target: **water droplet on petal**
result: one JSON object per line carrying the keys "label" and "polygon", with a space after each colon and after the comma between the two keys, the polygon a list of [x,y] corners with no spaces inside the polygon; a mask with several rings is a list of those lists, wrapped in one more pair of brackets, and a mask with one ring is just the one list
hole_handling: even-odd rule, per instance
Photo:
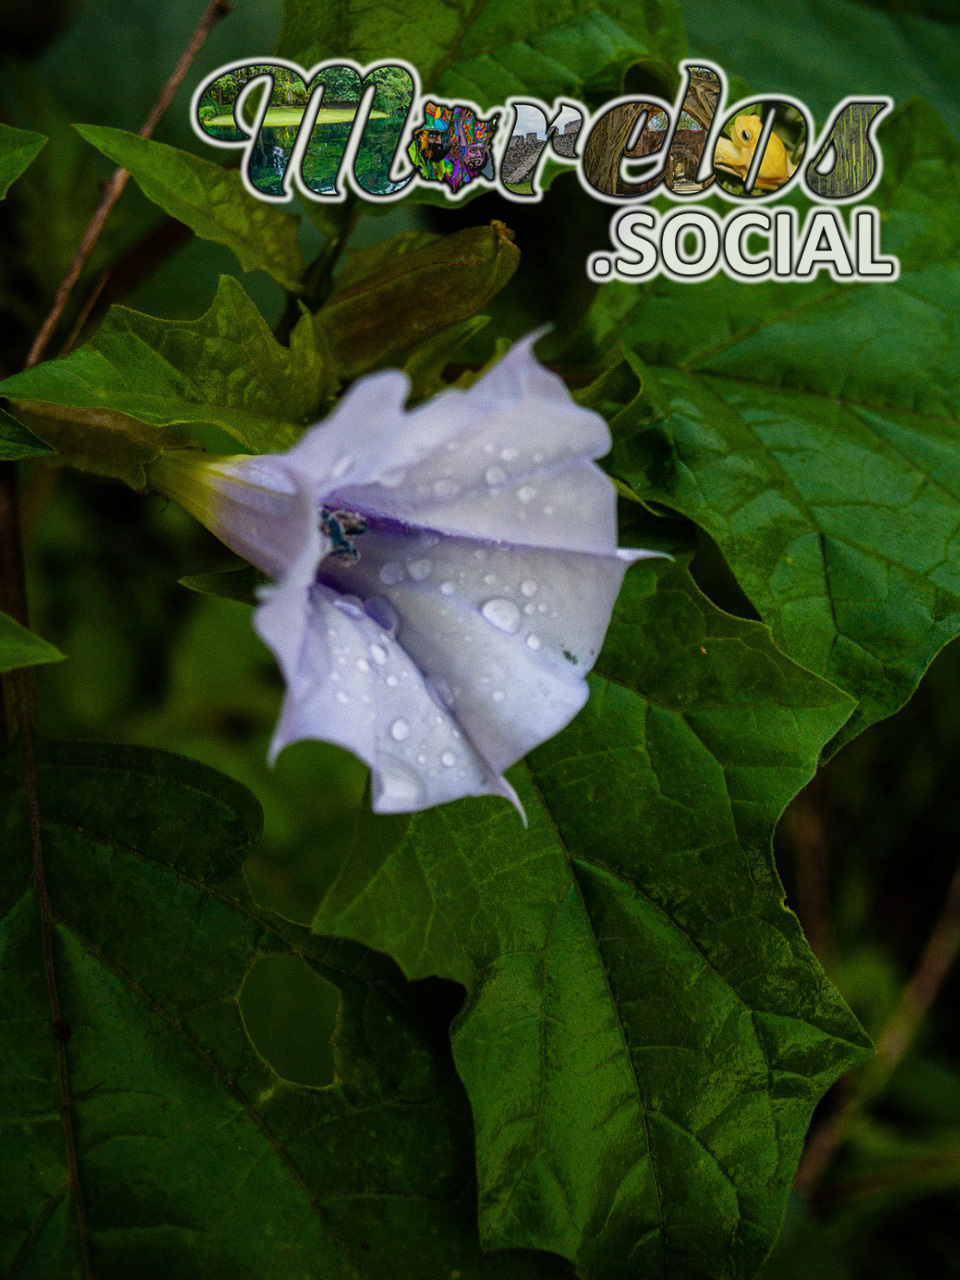
{"label": "water droplet on petal", "polygon": [[441,583],[440,588],[441,593],[445,595],[450,595],[454,593],[455,589],[455,584],[451,581],[445,581]]}
{"label": "water droplet on petal", "polygon": [[342,704],[348,704],[350,700],[348,695],[342,690],[339,690],[336,695],[337,701]]}
{"label": "water droplet on petal", "polygon": [[387,585],[397,585],[403,581],[406,575],[406,571],[402,565],[396,562],[388,562],[381,567],[379,575],[381,581]]}
{"label": "water droplet on petal", "polygon": [[524,606],[524,613],[527,615],[531,615],[536,612],[536,608],[533,603],[529,603]]}
{"label": "water droplet on petal", "polygon": [[398,807],[414,808],[422,802],[424,792],[420,780],[414,770],[390,756],[384,756],[381,762],[382,795],[384,799],[392,802]]}
{"label": "water droplet on petal", "polygon": [[335,607],[352,618],[363,617],[363,608],[362,601],[357,597],[353,595],[342,595],[336,597],[333,602]]}
{"label": "water droplet on petal", "polygon": [[370,667],[368,662],[363,658],[359,658],[356,663],[357,670],[364,674],[370,673]]}
{"label": "water droplet on petal", "polygon": [[520,625],[521,617],[518,607],[510,601],[503,598],[494,598],[484,604],[481,611],[484,618],[496,628],[507,633],[513,633],[517,631]]}
{"label": "water droplet on petal", "polygon": [[441,759],[444,766],[449,768],[454,766],[456,763],[456,757],[453,752],[447,751],[442,754]]}
{"label": "water droplet on petal", "polygon": [[555,507],[551,505],[548,505],[543,508],[543,512],[545,516],[549,517],[553,515],[555,510]]}
{"label": "water droplet on petal", "polygon": [[511,447],[503,449],[500,454],[501,459],[505,461],[511,461],[517,458],[519,453],[518,449]]}
{"label": "water droplet on petal", "polygon": [[503,484],[508,479],[507,474],[503,468],[498,466],[491,466],[486,470],[485,475],[486,482],[491,486],[495,486]]}
{"label": "water droplet on petal", "polygon": [[501,703],[504,701],[505,695],[503,691],[498,690],[493,692],[492,696],[492,700],[496,703]]}
{"label": "water droplet on petal", "polygon": [[333,475],[336,479],[342,477],[350,468],[353,464],[353,458],[347,454],[339,460],[333,469]]}
{"label": "water droplet on petal", "polygon": [[530,634],[527,638],[527,647],[535,651],[540,649],[542,645],[541,639],[535,634]]}
{"label": "water droplet on petal", "polygon": [[400,485],[405,478],[406,474],[404,470],[396,470],[383,473],[379,478],[379,484],[384,487],[389,488],[394,488]]}
{"label": "water droplet on petal", "polygon": [[521,583],[520,589],[522,594],[529,599],[535,596],[538,590],[538,584],[532,580],[526,580]]}
{"label": "water droplet on petal", "polygon": [[396,675],[391,674],[387,676],[386,680],[386,684],[390,687],[396,687],[399,683],[398,679]]}
{"label": "water droplet on petal", "polygon": [[391,737],[398,742],[402,742],[409,736],[410,730],[409,724],[404,719],[397,719],[392,724],[390,730]]}
{"label": "water droplet on petal", "polygon": [[457,496],[460,492],[460,485],[456,482],[450,479],[442,479],[435,482],[433,486],[434,494],[439,498],[452,498]]}
{"label": "water droplet on petal", "polygon": [[370,646],[370,651],[372,656],[377,663],[383,665],[387,660],[388,655],[386,649],[381,645],[373,642]]}
{"label": "water droplet on petal", "polygon": [[432,568],[432,561],[427,558],[416,560],[409,564],[409,572],[411,577],[416,581],[424,581],[429,575]]}
{"label": "water droplet on petal", "polygon": [[438,677],[433,677],[427,680],[427,685],[429,689],[434,696],[436,701],[445,708],[453,707],[454,697],[453,691],[449,683],[443,676]]}
{"label": "water droplet on petal", "polygon": [[496,575],[492,573],[485,575],[483,580],[486,585],[491,586],[496,583]]}
{"label": "water droplet on petal", "polygon": [[544,460],[545,455],[541,452],[534,452],[533,459],[536,464],[541,464]]}
{"label": "water droplet on petal", "polygon": [[520,501],[524,503],[529,503],[536,495],[536,489],[531,486],[523,486],[518,491],[517,496]]}
{"label": "water droplet on petal", "polygon": [[392,603],[383,596],[374,596],[367,600],[365,607],[367,613],[387,634],[390,638],[394,638],[398,633],[400,625],[400,618]]}

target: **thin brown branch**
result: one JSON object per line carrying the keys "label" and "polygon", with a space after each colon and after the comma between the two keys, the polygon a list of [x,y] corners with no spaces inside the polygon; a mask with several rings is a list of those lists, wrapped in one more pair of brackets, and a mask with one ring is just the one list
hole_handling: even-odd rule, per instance
{"label": "thin brown branch", "polygon": [[[2,463],[0,467],[0,610],[23,626],[27,626],[27,600],[20,528],[20,511],[16,469],[14,463]],[[29,672],[17,670],[4,675],[0,680],[2,695],[1,706],[5,744],[16,740],[25,719],[29,719],[31,702],[31,681]]]}
{"label": "thin brown branch", "polygon": [[[83,1280],[93,1280],[92,1258],[85,1206],[80,1186],[65,1045],[71,1032],[62,1016],[53,955],[52,910],[44,873],[33,745],[34,684],[31,669],[20,669],[9,673],[3,678],[5,722],[9,741],[19,738],[23,752],[25,789],[32,855],[32,878],[36,887],[40,911],[42,951],[57,1063],[61,1118],[63,1127],[68,1181],[76,1215],[83,1259]],[[14,464],[0,465],[0,607],[22,625],[27,626],[29,621],[16,472]]]}
{"label": "thin brown branch", "polygon": [[904,988],[896,1009],[877,1038],[876,1054],[855,1085],[851,1080],[841,1081],[842,1095],[832,1114],[812,1133],[798,1171],[795,1187],[798,1193],[809,1197],[815,1192],[838,1151],[847,1139],[855,1122],[871,1100],[881,1093],[908,1051],[960,953],[960,869],[958,865],[949,884],[943,905],[917,966]]}
{"label": "thin brown branch", "polygon": [[64,1133],[68,1183],[70,1188],[82,1252],[84,1280],[93,1280],[94,1274],[89,1230],[84,1201],[80,1186],[66,1051],[66,1044],[72,1032],[63,1018],[56,978],[53,951],[52,910],[44,872],[35,767],[31,728],[24,722],[21,735],[24,757],[26,792],[34,877],[40,908],[42,949],[57,1061],[61,1120]]}
{"label": "thin brown branch", "polygon": [[[52,307],[38,333],[25,362],[27,369],[42,359],[61,320],[75,288],[130,177],[129,171],[119,167],[105,186],[99,203],[91,218],[72,263],[58,290]],[[140,137],[150,138],[181,86],[191,66],[216,24],[232,10],[227,0],[211,0],[205,13],[140,131]]]}

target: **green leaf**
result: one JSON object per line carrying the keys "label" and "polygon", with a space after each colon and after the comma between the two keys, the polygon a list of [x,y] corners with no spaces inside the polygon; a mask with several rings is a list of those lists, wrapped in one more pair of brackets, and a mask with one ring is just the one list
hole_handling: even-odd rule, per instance
{"label": "green leaf", "polygon": [[188,575],[179,580],[181,585],[196,593],[248,604],[256,604],[256,593],[258,588],[268,582],[267,577],[250,566],[238,560],[238,563],[227,568],[205,573]]}
{"label": "green leaf", "polygon": [[[784,0],[760,19],[752,0],[734,0],[721,6],[710,0],[680,0],[688,31],[691,56],[711,58],[729,74],[746,78],[755,92],[775,94],[791,93],[809,106],[822,127],[841,100],[849,95],[889,94],[899,103],[920,94],[946,116],[956,136],[960,131],[960,114],[956,94],[956,8],[952,0],[931,0],[903,5],[881,0]],[[731,40],[731,32],[749,30],[750,39]]]}
{"label": "green leaf", "polygon": [[715,539],[747,595],[786,653],[856,696],[861,705],[837,744],[903,705],[938,650],[960,631],[960,343],[951,317],[960,285],[960,230],[948,204],[960,180],[960,153],[931,109],[916,103],[898,112],[881,136],[886,158],[885,184],[877,199],[883,211],[883,248],[901,257],[902,273],[897,283],[838,285],[827,279],[805,284],[740,284],[719,276],[696,287],[660,281],[645,289],[609,284],[601,290],[592,319],[600,344],[614,334],[643,361],[646,408],[620,418],[608,467],[643,499],[661,502],[693,519]]}
{"label": "green leaf", "polygon": [[316,317],[342,376],[351,377],[404,352],[445,329],[469,319],[506,286],[519,264],[519,251],[513,243],[513,234],[499,221],[488,226],[469,228],[401,253],[377,265],[373,271],[338,290]]}
{"label": "green leaf", "polygon": [[53,451],[37,437],[0,408],[0,461],[5,462],[17,461],[51,455]]}
{"label": "green leaf", "polygon": [[[321,1276],[326,1280],[410,1280],[461,1273],[465,1280],[544,1280],[558,1274],[551,1259],[481,1255],[470,1176],[470,1132],[463,1095],[425,1005],[397,983],[387,962],[349,946],[320,941],[254,906],[241,874],[242,858],[259,831],[259,813],[248,792],[220,775],[176,756],[125,748],[65,745],[43,747],[38,760],[41,847],[53,930],[46,964],[28,817],[17,756],[0,761],[4,804],[0,940],[4,959],[0,1110],[5,1136],[0,1178],[0,1267],[4,1274],[158,1280],[191,1275],[235,1280]],[[261,965],[275,965],[282,956],[300,958],[327,1001],[312,1017],[330,1025],[330,986],[339,1006],[333,1042],[335,1080],[325,1088],[303,1088],[279,1077],[254,1049],[240,1016],[261,983]],[[61,1090],[68,1093],[79,1198],[67,1173]],[[55,978],[61,1013],[53,1035],[47,982]]]}
{"label": "green leaf", "polygon": [[657,1275],[682,1280],[752,1275],[776,1236],[812,1109],[830,1082],[865,1053],[866,1039],[812,957],[784,898],[771,855],[771,833],[784,806],[812,775],[820,749],[850,714],[852,700],[780,655],[762,625],[723,615],[698,592],[681,564],[636,568],[627,579],[584,713],[511,775],[530,818],[528,831],[502,801],[475,801],[418,814],[400,841],[346,865],[319,907],[314,927],[387,951],[411,978],[437,974],[463,982],[469,998],[453,1029],[454,1056],[475,1112],[482,1237],[486,1247],[547,1247],[575,1261],[584,1277],[611,1280]]}
{"label": "green leaf", "polygon": [[336,7],[313,0],[284,0],[283,24],[276,52],[308,68],[325,58],[349,57],[365,65],[389,57],[405,58],[419,69],[424,88],[449,97],[467,96],[484,107],[503,103],[508,95],[528,93],[549,100],[560,94],[581,98],[590,93],[609,95],[621,91],[627,70],[638,64],[670,93],[677,82],[676,62],[685,54],[685,40],[678,6],[671,0],[579,0],[558,6],[517,5],[510,0],[473,0],[459,7],[429,0],[404,13],[402,22],[392,10],[348,0]]}
{"label": "green leaf", "polygon": [[66,356],[17,374],[0,384],[0,395],[9,397],[43,439],[58,449],[66,461],[144,487],[143,467],[168,444],[177,442],[155,428],[182,425],[213,427],[257,453],[287,447],[297,440],[305,426],[320,417],[332,381],[311,316],[303,316],[292,333],[289,348],[276,341],[253,303],[234,279],[224,276],[210,309],[196,321],[162,321],[122,307],[113,307],[92,341]]}
{"label": "green leaf", "polygon": [[0,200],[4,199],[10,187],[28,167],[46,144],[46,138],[39,133],[19,129],[0,123]]}
{"label": "green leaf", "polygon": [[298,291],[305,265],[297,242],[299,219],[253,196],[244,186],[239,170],[230,170],[185,151],[114,128],[88,125],[75,125],[81,136],[115,163],[129,171],[145,195],[167,213],[182,222],[202,238],[229,246],[245,271],[264,270],[287,289]]}
{"label": "green leaf", "polygon": [[4,613],[0,612],[0,674],[21,668],[62,661],[65,656],[53,646],[22,626]]}

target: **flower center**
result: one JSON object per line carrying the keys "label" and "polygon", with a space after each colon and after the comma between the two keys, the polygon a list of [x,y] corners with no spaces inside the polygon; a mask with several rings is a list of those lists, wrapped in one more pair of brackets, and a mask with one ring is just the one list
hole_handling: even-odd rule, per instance
{"label": "flower center", "polygon": [[367,528],[367,521],[357,513],[341,510],[334,510],[323,505],[320,509],[320,530],[329,537],[333,545],[329,555],[340,556],[355,562],[360,558],[352,538],[364,534]]}

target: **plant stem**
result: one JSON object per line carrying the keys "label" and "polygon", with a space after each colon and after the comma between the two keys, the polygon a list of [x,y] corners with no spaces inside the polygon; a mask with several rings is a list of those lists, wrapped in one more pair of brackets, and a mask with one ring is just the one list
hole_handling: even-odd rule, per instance
{"label": "plant stem", "polygon": [[356,196],[350,195],[343,205],[332,211],[338,223],[337,231],[329,236],[316,258],[310,263],[304,276],[303,288],[299,294],[288,294],[286,309],[274,330],[274,337],[286,344],[301,314],[300,305],[305,305],[312,311],[318,311],[332,291],[333,272],[362,212],[362,207]]}
{"label": "plant stem", "polygon": [[[73,1031],[64,1019],[57,983],[54,955],[53,911],[45,875],[33,740],[34,694],[32,670],[16,670],[3,678],[3,718],[8,741],[20,740],[24,764],[24,783],[32,856],[32,877],[36,890],[40,914],[42,952],[55,1049],[68,1184],[77,1221],[84,1280],[94,1280],[93,1260],[85,1204],[80,1185],[66,1045]],[[28,606],[16,466],[0,463],[0,607],[24,627],[29,624]],[[119,168],[106,186],[68,272],[60,286],[50,312],[37,335],[26,361],[27,368],[41,360],[62,318],[73,291],[131,174]],[[212,0],[140,132],[140,137],[149,138],[177,93],[192,64],[216,23],[231,10],[225,0]]]}
{"label": "plant stem", "polygon": [[[92,1256],[85,1207],[80,1185],[65,1046],[71,1032],[63,1018],[55,972],[52,909],[44,871],[33,743],[34,687],[32,670],[26,668],[7,673],[3,679],[3,710],[8,742],[19,739],[24,761],[24,783],[32,856],[32,877],[36,890],[40,916],[42,952],[57,1064],[61,1119],[64,1135],[67,1178],[76,1215],[83,1260],[84,1280],[93,1280]],[[0,464],[0,607],[24,627],[29,621],[16,470],[14,463]]]}
{"label": "plant stem", "polygon": [[831,1115],[812,1133],[798,1171],[795,1188],[799,1194],[809,1197],[815,1192],[837,1152],[848,1138],[853,1126],[871,1100],[883,1091],[914,1040],[960,952],[960,869],[958,865],[949,884],[943,905],[917,966],[904,988],[896,1009],[878,1036],[875,1057],[862,1073],[856,1086],[849,1080],[840,1082],[843,1089],[841,1099]]}
{"label": "plant stem", "polygon": [[[58,289],[53,305],[38,333],[25,362],[25,367],[30,368],[42,359],[70,301],[73,291],[87,264],[110,216],[121,196],[131,175],[126,169],[118,168],[105,186],[100,201],[89,222],[77,252],[65,277]],[[182,84],[191,66],[216,24],[233,9],[227,0],[211,0],[206,11],[139,133],[141,138],[150,138]]]}

